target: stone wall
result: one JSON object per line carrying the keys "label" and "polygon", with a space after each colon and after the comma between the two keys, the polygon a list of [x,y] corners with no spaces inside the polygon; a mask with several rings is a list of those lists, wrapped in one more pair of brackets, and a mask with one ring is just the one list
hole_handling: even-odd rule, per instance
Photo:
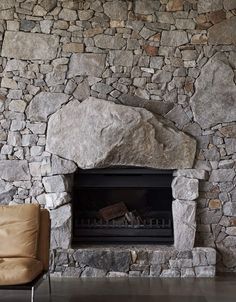
{"label": "stone wall", "polygon": [[[77,168],[74,162],[66,160],[46,151],[46,133],[49,117],[69,102],[76,100],[81,102],[90,96],[112,101],[121,104],[145,108],[165,118],[173,126],[197,139],[197,152],[193,169],[175,171],[179,182],[191,179],[198,179],[200,192],[197,201],[197,235],[195,246],[217,248],[217,271],[236,271],[236,164],[236,88],[235,81],[236,59],[236,5],[234,0],[170,0],[123,1],[87,0],[83,1],[53,0],[0,0],[1,77],[0,100],[0,203],[5,204],[36,202],[51,209],[52,227],[52,246],[54,250],[54,260],[53,269],[65,272],[67,267],[73,267],[78,264],[72,250],[67,251],[70,246],[71,213],[70,196],[71,175]],[[172,207],[178,207],[177,201]],[[205,260],[205,265],[212,265]]]}

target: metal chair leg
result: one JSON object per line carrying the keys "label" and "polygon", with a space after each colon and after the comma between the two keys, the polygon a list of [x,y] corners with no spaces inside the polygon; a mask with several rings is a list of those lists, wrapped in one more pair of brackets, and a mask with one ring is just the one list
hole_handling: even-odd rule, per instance
{"label": "metal chair leg", "polygon": [[31,302],[34,302],[34,297],[35,289],[33,286],[31,289]]}
{"label": "metal chair leg", "polygon": [[49,293],[51,296],[51,283],[50,272],[47,273],[48,281],[49,289]]}

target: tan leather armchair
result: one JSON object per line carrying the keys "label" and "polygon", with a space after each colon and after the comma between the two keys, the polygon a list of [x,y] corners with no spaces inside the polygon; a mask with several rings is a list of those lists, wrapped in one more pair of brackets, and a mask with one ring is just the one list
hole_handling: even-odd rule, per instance
{"label": "tan leather armchair", "polygon": [[10,290],[15,289],[20,290],[31,289],[31,301],[33,302],[35,290],[42,280],[44,275],[47,274],[49,282],[49,290],[51,294],[50,276],[48,272],[49,268],[50,229],[50,221],[49,212],[44,209],[40,209],[39,205],[31,204],[23,204],[25,205],[0,206],[0,289],[5,289]]}

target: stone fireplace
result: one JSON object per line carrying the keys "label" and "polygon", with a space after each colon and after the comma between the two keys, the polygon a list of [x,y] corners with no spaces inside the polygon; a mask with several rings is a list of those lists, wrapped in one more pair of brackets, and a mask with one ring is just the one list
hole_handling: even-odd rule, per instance
{"label": "stone fireplace", "polygon": [[[214,276],[216,271],[236,271],[236,191],[235,187],[236,131],[236,87],[235,83],[236,59],[236,10],[235,1],[227,0],[212,1],[198,0],[119,0],[115,1],[105,0],[0,0],[0,78],[0,204],[37,203],[49,209],[52,222],[51,248],[52,252],[51,271],[55,276],[72,277],[117,277],[122,276],[189,277]],[[72,237],[74,203],[77,195],[74,188],[80,175],[104,169],[108,171],[114,169],[143,169],[161,175],[162,171],[172,171],[171,201],[168,205],[174,234],[174,245],[144,242],[138,244],[134,241],[104,244],[73,242]],[[140,218],[139,225],[147,218],[143,213],[134,214],[133,204],[127,203],[128,195],[119,195],[128,212]],[[139,197],[149,194],[146,185],[137,195],[142,204],[153,199]],[[90,188],[98,187],[101,177]],[[97,212],[106,206],[106,202],[99,208],[95,207]],[[113,206],[119,200],[110,198]],[[99,199],[104,198],[97,190]]]}

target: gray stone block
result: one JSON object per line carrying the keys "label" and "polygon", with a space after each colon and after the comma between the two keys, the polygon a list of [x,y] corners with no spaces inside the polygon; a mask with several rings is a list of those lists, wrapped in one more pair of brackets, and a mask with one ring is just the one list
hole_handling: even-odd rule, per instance
{"label": "gray stone block", "polygon": [[[59,46],[59,38],[55,35],[49,35],[43,34],[33,33],[13,32],[7,31],[4,36],[2,51],[1,55],[4,57],[11,58],[27,60],[51,60],[55,58],[57,53],[57,50]],[[14,41],[14,47],[12,47],[12,41]]]}
{"label": "gray stone block", "polygon": [[192,179],[180,176],[175,178],[174,179],[172,183],[172,189],[173,197],[177,199],[184,200],[192,200],[196,199],[199,195],[198,188],[198,180],[196,179]]}

